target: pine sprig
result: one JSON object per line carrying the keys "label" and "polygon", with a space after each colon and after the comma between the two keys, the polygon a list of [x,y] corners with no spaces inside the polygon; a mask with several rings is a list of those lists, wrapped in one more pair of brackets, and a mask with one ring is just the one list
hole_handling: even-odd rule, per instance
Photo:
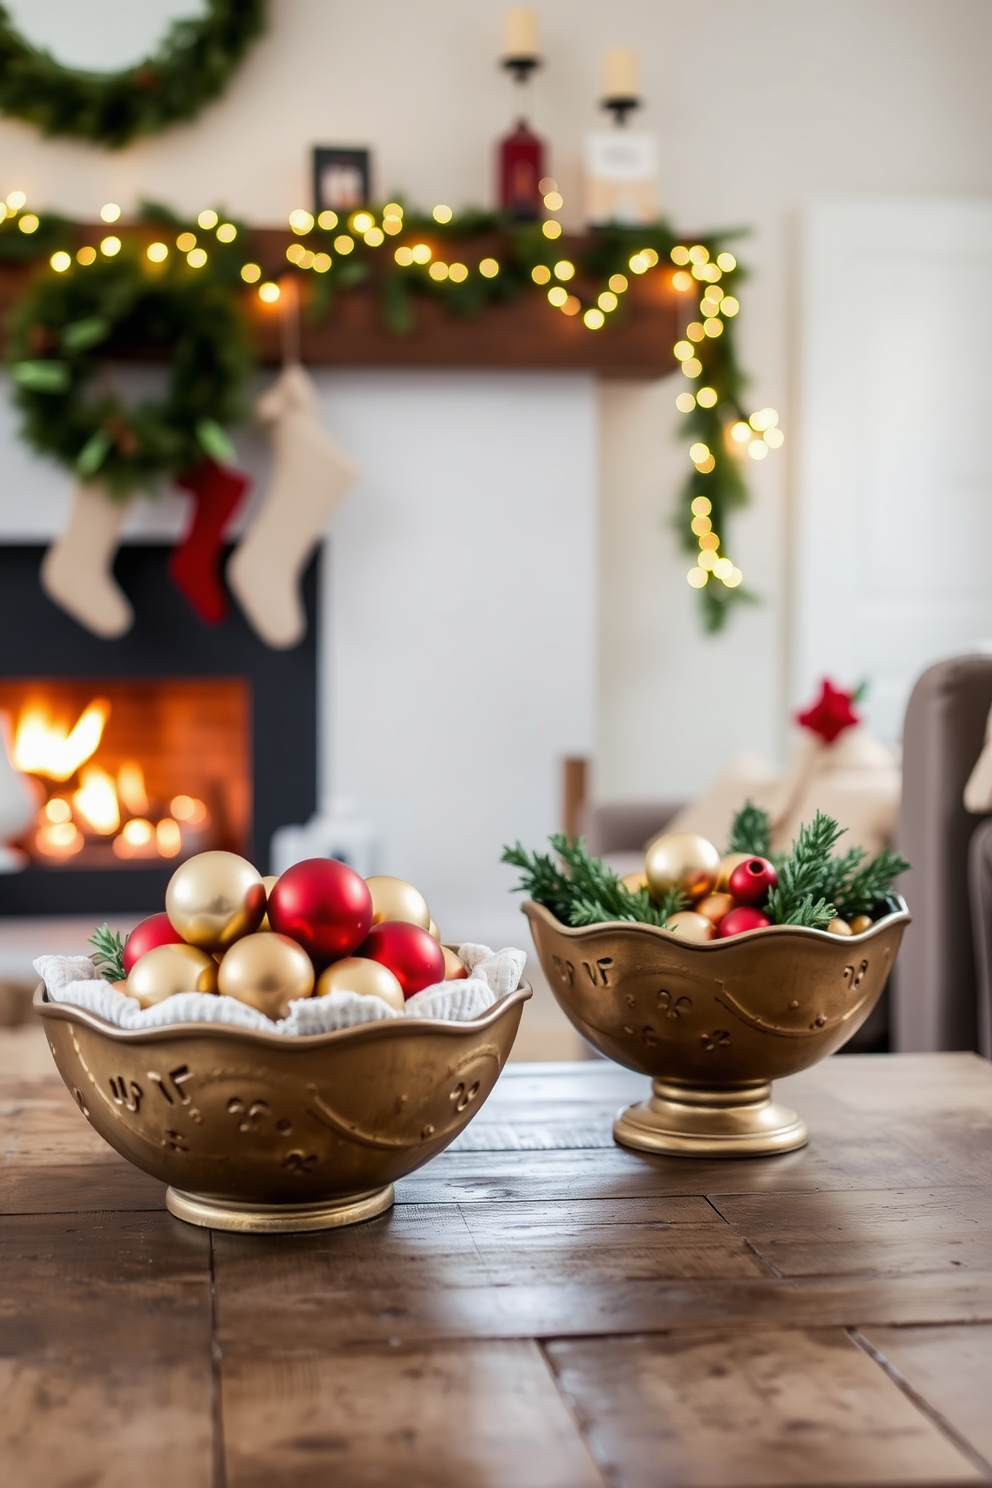
{"label": "pine sprig", "polygon": [[727,849],[727,854],[743,853],[768,858],[771,851],[771,825],[768,813],[748,799],[734,817]]}
{"label": "pine sprig", "polygon": [[886,898],[890,891],[893,879],[910,868],[909,862],[899,854],[884,848],[877,856],[853,871],[837,889],[835,902],[839,913],[848,920],[857,915],[870,913],[874,905]]}
{"label": "pine sprig", "polygon": [[843,831],[834,819],[818,810],[811,823],[802,825],[790,852],[777,866],[778,882],[768,895],[766,911],[773,923],[819,927],[835,917],[835,907],[822,898],[820,888],[831,852]]}
{"label": "pine sprig", "polygon": [[501,860],[521,869],[521,882],[515,887],[550,910],[565,925],[581,926],[617,920],[650,924],[663,928],[674,913],[685,906],[685,899],[678,889],[670,891],[659,904],[652,900],[646,889],[630,890],[607,865],[590,854],[582,839],[572,842],[563,834],[555,834],[549,840],[565,868],[560,868],[549,855],[527,853],[520,843],[504,848]]}
{"label": "pine sprig", "polygon": [[90,943],[96,948],[92,958],[96,968],[104,979],[111,982],[125,980],[126,976],[123,964],[123,955],[125,944],[119,932],[111,930],[108,924],[104,923],[90,938]]}

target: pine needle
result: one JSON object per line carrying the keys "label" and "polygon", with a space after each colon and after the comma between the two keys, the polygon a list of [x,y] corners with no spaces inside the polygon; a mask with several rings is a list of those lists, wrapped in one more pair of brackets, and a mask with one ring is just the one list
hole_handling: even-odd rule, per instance
{"label": "pine needle", "polygon": [[90,938],[89,942],[97,948],[91,958],[101,975],[109,982],[124,980],[126,976],[122,960],[125,944],[119,932],[112,931],[106,922]]}
{"label": "pine needle", "polygon": [[768,813],[748,799],[733,819],[727,850],[727,854],[741,853],[768,858],[771,850],[771,826]]}
{"label": "pine needle", "polygon": [[643,923],[664,927],[674,913],[685,907],[686,901],[678,889],[671,891],[657,904],[645,889],[630,890],[607,865],[589,853],[583,840],[571,841],[563,834],[555,834],[549,840],[564,867],[560,869],[549,855],[528,854],[520,843],[504,848],[501,860],[521,869],[521,881],[514,891],[527,892],[534,901],[543,905],[563,924],[576,926],[616,921]]}

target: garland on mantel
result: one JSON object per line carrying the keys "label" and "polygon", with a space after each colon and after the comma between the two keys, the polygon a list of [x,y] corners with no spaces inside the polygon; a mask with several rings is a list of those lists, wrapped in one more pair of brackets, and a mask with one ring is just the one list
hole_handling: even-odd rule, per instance
{"label": "garland on mantel", "polygon": [[[211,208],[186,222],[159,206],[145,206],[138,224],[117,226],[97,243],[82,242],[84,230],[55,215],[29,212],[23,193],[14,192],[0,206],[0,260],[48,260],[48,267],[16,309],[7,355],[29,444],[80,474],[97,473],[120,495],[183,467],[197,443],[215,456],[222,450],[222,426],[238,416],[240,391],[252,366],[246,331],[249,296],[274,305],[283,291],[243,249],[244,231]],[[623,315],[632,276],[664,275],[684,307],[684,332],[673,348],[686,382],[675,403],[686,419],[691,469],[681,493],[677,530],[693,562],[687,582],[699,592],[706,629],[721,630],[733,603],[752,598],[725,544],[729,515],[748,501],[741,458],[761,459],[783,442],[775,410],[746,411],[734,337],[741,269],[721,233],[693,243],[682,242],[663,220],[647,228],[613,225],[589,234],[575,260],[562,252],[559,220],[516,224],[492,212],[457,213],[442,205],[426,216],[392,201],[378,210],[360,209],[341,221],[334,212],[293,211],[284,271],[303,284],[304,314],[315,320],[327,315],[336,296],[372,279],[377,284],[384,322],[398,336],[411,330],[417,298],[432,297],[461,318],[538,291],[550,306],[598,334]],[[150,343],[173,346],[174,378],[165,404],[146,412],[145,425],[110,395],[94,403],[91,384],[108,362],[146,351]],[[188,367],[192,336],[211,375],[189,380],[179,369]],[[116,225],[120,209],[107,206],[103,220]]]}

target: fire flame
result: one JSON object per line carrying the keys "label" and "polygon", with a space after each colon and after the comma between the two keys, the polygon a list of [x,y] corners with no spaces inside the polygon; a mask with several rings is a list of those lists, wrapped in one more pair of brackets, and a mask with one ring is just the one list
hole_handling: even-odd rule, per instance
{"label": "fire flame", "polygon": [[104,699],[97,699],[88,705],[71,730],[67,731],[64,725],[52,720],[44,703],[28,704],[20,714],[14,740],[13,763],[18,770],[60,782],[66,781],[94,754],[100,743],[105,725],[110,713],[110,704]]}

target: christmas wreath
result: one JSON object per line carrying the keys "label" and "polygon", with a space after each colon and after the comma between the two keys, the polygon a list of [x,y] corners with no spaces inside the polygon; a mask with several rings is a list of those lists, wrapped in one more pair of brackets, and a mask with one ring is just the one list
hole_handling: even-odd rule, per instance
{"label": "christmas wreath", "polygon": [[[9,325],[7,361],[22,422],[22,436],[38,452],[54,458],[83,480],[98,478],[116,499],[193,468],[206,456],[223,461],[232,449],[223,426],[243,416],[243,394],[253,363],[245,321],[232,288],[239,280],[240,254],[219,244],[204,261],[171,252],[157,263],[148,251],[156,246],[130,237],[126,244],[111,235],[98,251],[85,247],[58,273],[41,274],[16,308]],[[115,386],[114,365],[151,349],[159,347],[170,369],[164,394],[136,403],[123,397]]]}
{"label": "christmas wreath", "polygon": [[249,46],[264,30],[266,0],[206,0],[205,16],[176,20],[154,53],[135,66],[114,72],[100,73],[62,66],[49,52],[31,45],[15,27],[5,9],[0,5],[0,111],[35,125],[45,134],[80,138],[116,150],[139,136],[156,133],[180,120],[190,119],[221,93]]}

